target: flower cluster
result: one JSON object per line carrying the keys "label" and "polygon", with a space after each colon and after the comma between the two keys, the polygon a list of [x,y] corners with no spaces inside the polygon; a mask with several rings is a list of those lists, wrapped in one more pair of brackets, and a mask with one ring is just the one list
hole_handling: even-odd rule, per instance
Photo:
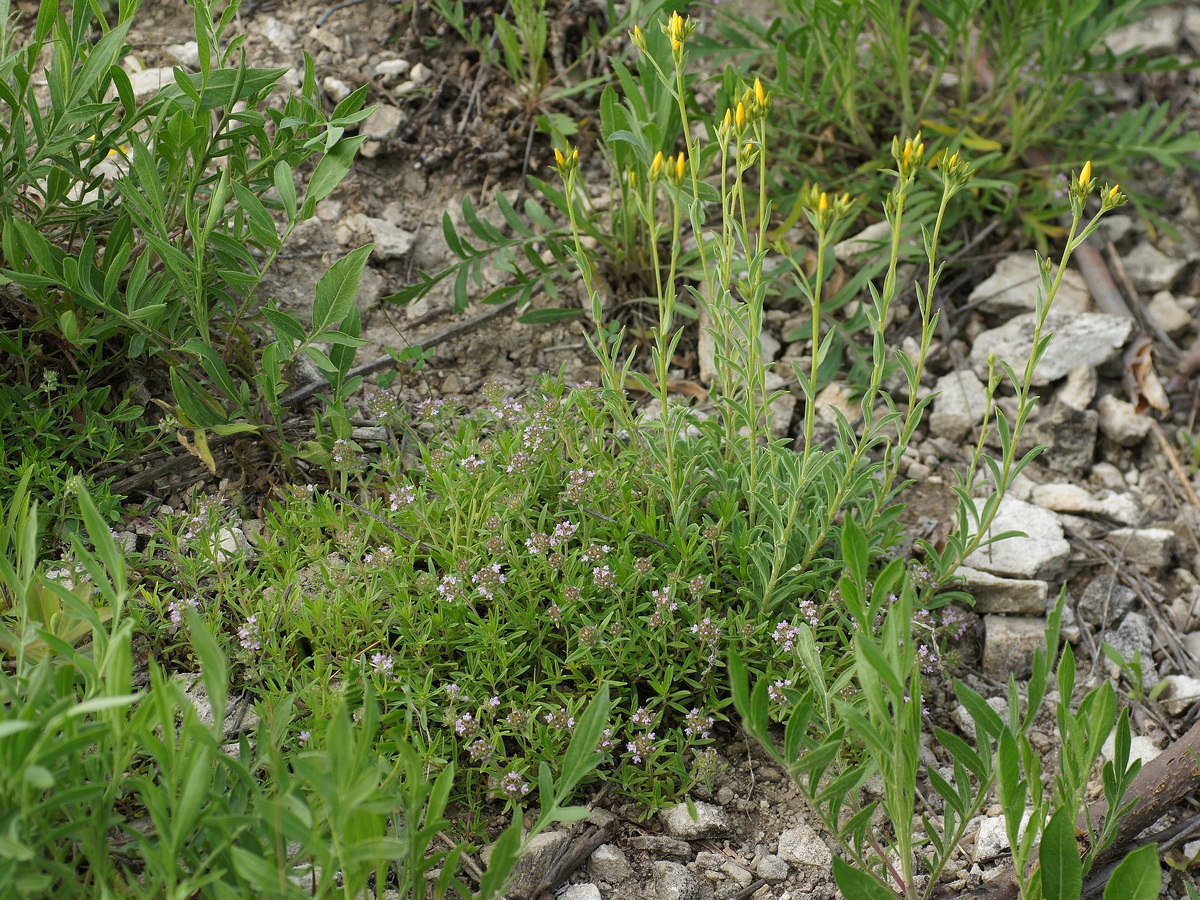
{"label": "flower cluster", "polygon": [[548,726],[557,730],[569,730],[573,728],[575,724],[575,718],[569,714],[565,708],[558,709],[560,710],[548,712],[544,715],[543,720]]}
{"label": "flower cluster", "polygon": [[247,617],[244,625],[240,626],[237,633],[240,645],[243,649],[250,650],[261,650],[260,631],[256,615],[251,615]]}
{"label": "flower cluster", "polygon": [[397,425],[403,420],[403,408],[398,393],[390,390],[377,389],[368,394],[364,399],[364,410],[369,417],[384,425]]}
{"label": "flower cluster", "polygon": [[598,567],[594,567],[592,573],[594,585],[603,589],[610,590],[617,588],[617,578],[608,565]]}
{"label": "flower cluster", "polygon": [[414,488],[410,485],[400,486],[396,491],[389,493],[389,509],[392,511],[397,511],[412,504],[416,498],[416,493]]}
{"label": "flower cluster", "polygon": [[370,660],[372,668],[375,674],[382,676],[389,676],[393,673],[394,663],[394,658],[381,652],[376,652],[371,655]]}
{"label": "flower cluster", "polygon": [[702,740],[711,739],[711,729],[715,723],[714,716],[706,716],[700,709],[694,708],[685,717],[684,733],[686,737]]}
{"label": "flower cluster", "polygon": [[510,800],[515,801],[524,797],[530,791],[530,786],[522,775],[515,771],[510,771],[500,779],[500,790],[503,796]]}
{"label": "flower cluster", "polygon": [[385,545],[381,545],[374,551],[369,552],[365,555],[363,560],[366,565],[372,567],[384,567],[390,563],[395,557],[395,551],[389,546]]}
{"label": "flower cluster", "polygon": [[170,620],[175,626],[182,626],[186,609],[198,609],[198,602],[196,598],[192,597],[186,597],[178,600],[173,600],[169,602],[167,608]]}
{"label": "flower cluster", "polygon": [[775,680],[768,688],[768,694],[770,699],[777,704],[783,704],[786,700],[785,689],[792,687],[793,683],[791,679]]}
{"label": "flower cluster", "polygon": [[570,470],[567,475],[567,484],[563,495],[566,502],[573,504],[582,502],[586,487],[596,475],[596,471],[583,468]]}
{"label": "flower cluster", "polygon": [[453,574],[446,574],[442,579],[436,590],[443,600],[447,602],[453,602],[461,600],[465,597],[461,579]]}
{"label": "flower cluster", "polygon": [[502,571],[502,566],[497,562],[479,569],[472,577],[472,581],[477,587],[478,593],[489,601],[494,599],[494,593],[498,586],[506,583],[507,577]]}

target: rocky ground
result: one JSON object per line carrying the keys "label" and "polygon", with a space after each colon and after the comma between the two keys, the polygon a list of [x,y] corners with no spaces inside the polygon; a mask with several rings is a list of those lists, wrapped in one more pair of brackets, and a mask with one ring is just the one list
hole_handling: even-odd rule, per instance
{"label": "rocky ground", "polygon": [[[1177,235],[1153,234],[1136,215],[1113,215],[1093,241],[1101,257],[1068,276],[1052,317],[1055,340],[1037,375],[1042,401],[1027,440],[1049,446],[1005,502],[997,529],[1017,528],[1030,534],[976,554],[965,573],[978,625],[958,652],[963,667],[956,673],[987,697],[1002,698],[1008,674],[1026,675],[1050,603],[1067,586],[1066,638],[1075,645],[1083,674],[1097,680],[1116,672],[1098,648],[1107,641],[1129,659],[1141,651],[1145,692],[1162,684],[1156,699],[1134,703],[1135,753],[1148,761],[1191,726],[1200,711],[1200,481],[1192,448],[1200,399],[1194,372],[1200,268],[1200,210],[1195,173],[1148,173],[1145,189],[1162,197]],[[522,169],[546,174],[549,152],[544,140],[529,142],[530,125],[502,84],[482,76],[470,55],[425,50],[424,37],[447,33],[428,9],[416,23],[390,2],[371,0],[331,12],[300,0],[246,0],[239,19],[252,65],[300,67],[302,49],[311,53],[330,104],[366,81],[379,110],[362,126],[371,137],[347,182],[293,238],[268,288],[285,306],[306,310],[321,271],[346,249],[373,240],[377,246],[359,296],[369,340],[361,359],[437,335],[455,322],[449,283],[412,307],[382,306],[378,299],[452,260],[439,223],[444,209],[456,217],[467,192],[486,214],[495,187],[522,191]],[[699,823],[678,806],[647,820],[643,811],[605,797],[587,828],[545,835],[526,864],[524,891],[536,890],[557,858],[578,848],[585,835],[601,841],[553,895],[569,899],[833,898],[830,848],[784,774],[763,762],[757,750],[730,734],[720,749],[729,768],[709,793],[697,792]],[[948,472],[967,457],[983,407],[987,354],[1020,362],[1027,355],[1037,279],[1031,251],[981,255],[970,262],[961,296],[947,297],[928,387],[941,392],[910,453],[910,524],[933,541],[954,507]],[[487,380],[519,388],[548,372],[583,379],[589,364],[578,323],[523,325],[504,314],[441,342],[413,392],[469,398]],[[140,91],[152,92],[175,64],[194,65],[190,7],[181,0],[144,4],[127,64]],[[987,810],[945,882],[946,891],[967,895],[999,870],[1006,846],[998,806]],[[1200,8],[1161,7],[1147,23],[1114,39],[1193,57],[1200,44]],[[807,341],[788,342],[801,310],[769,309],[763,347],[780,365],[809,356]],[[959,731],[969,723],[945,683],[933,685],[931,719]],[[154,490],[179,508],[191,475],[177,473]],[[794,435],[794,397],[775,420],[780,434]],[[1194,798],[1178,806],[1162,826],[1198,816]],[[1180,853],[1200,857],[1200,837],[1182,840]],[[838,253],[847,272],[857,264],[850,241]],[[1174,873],[1165,895],[1181,896],[1183,876]],[[1053,722],[1034,741],[1052,751]],[[1104,269],[1118,285],[1115,303],[1098,270]],[[484,280],[497,285],[504,275],[485,266]],[[568,16],[555,34],[570,40]],[[836,384],[823,401],[837,403]],[[947,765],[927,750],[930,765]]]}

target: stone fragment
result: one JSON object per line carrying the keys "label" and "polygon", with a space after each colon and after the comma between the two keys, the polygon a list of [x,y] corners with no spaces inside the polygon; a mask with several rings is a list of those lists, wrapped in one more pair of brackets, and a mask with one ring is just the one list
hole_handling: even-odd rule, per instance
{"label": "stone fragment", "polygon": [[1034,504],[1043,508],[1062,513],[1087,514],[1103,516],[1124,525],[1132,525],[1141,518],[1141,506],[1133,496],[1127,493],[1113,493],[1105,490],[1096,496],[1078,485],[1065,483],[1037,484],[1033,489],[1031,499]]}
{"label": "stone fragment", "polygon": [[322,88],[331,101],[337,104],[349,96],[353,89],[344,80],[331,75],[325,77],[322,81]]}
{"label": "stone fragment", "polygon": [[411,69],[409,73],[410,80],[419,85],[427,82],[433,76],[433,71],[423,63],[417,62]]}
{"label": "stone fragment", "polygon": [[[1028,536],[1009,538],[978,549],[965,560],[965,565],[997,575],[1021,579],[1052,580],[1063,572],[1070,553],[1070,546],[1064,538],[1061,522],[1056,514],[1011,497],[1004,497],[988,534],[996,535],[1009,531],[1022,531]],[[984,500],[975,499],[977,509],[982,509]]]}
{"label": "stone fragment", "polygon": [[1081,619],[1091,625],[1107,628],[1108,624],[1117,622],[1131,609],[1136,597],[1136,592],[1118,582],[1110,573],[1104,573],[1095,577],[1086,587],[1076,605],[1076,609]]}
{"label": "stone fragment", "polygon": [[[1035,311],[1042,286],[1036,256],[1031,252],[1015,252],[1001,259],[990,277],[975,287],[967,301],[987,315],[1006,317]],[[1091,305],[1091,297],[1085,281],[1080,274],[1069,268],[1065,273],[1054,300],[1054,310],[1072,312],[1087,312]]]}
{"label": "stone fragment", "polygon": [[[1152,654],[1152,638],[1148,618],[1140,613],[1130,611],[1123,619],[1117,629],[1108,635],[1108,642],[1121,656],[1128,663],[1132,663],[1140,651],[1143,684],[1146,689],[1152,688],[1160,679]],[[1111,675],[1115,676],[1119,670],[1115,663],[1106,657]]]}
{"label": "stone fragment", "polygon": [[169,45],[165,49],[168,56],[177,64],[193,71],[198,69],[200,64],[198,41],[192,40],[182,43]]}
{"label": "stone fragment", "polygon": [[981,821],[975,836],[975,851],[974,858],[976,862],[985,862],[994,859],[1009,849],[1005,820],[1003,817],[987,817]]}
{"label": "stone fragment", "polygon": [[[1096,367],[1116,358],[1132,331],[1133,323],[1129,318],[1099,313],[1076,313],[1052,310],[1046,321],[1043,334],[1053,333],[1054,337],[1035,371],[1033,381],[1034,385],[1045,385],[1064,377],[1072,370],[1084,365]],[[1034,327],[1034,312],[1016,316],[1002,326],[983,332],[975,339],[970,356],[970,365],[982,378],[986,377],[989,354],[1012,365],[1019,374],[1023,371],[1031,351]]]}
{"label": "stone fragment", "polygon": [[[1144,766],[1161,754],[1161,750],[1153,739],[1147,736],[1133,735],[1130,744],[1129,761],[1141,760]],[[1101,753],[1106,760],[1112,760],[1115,755],[1116,735],[1114,730],[1105,741]]]}
{"label": "stone fragment", "polygon": [[817,396],[817,418],[829,425],[836,425],[837,417],[833,411],[835,408],[841,411],[848,421],[852,422],[861,415],[861,409],[855,400],[853,393],[847,384],[840,382],[831,382]]}
{"label": "stone fragment", "polygon": [[1171,292],[1164,290],[1154,294],[1146,308],[1147,314],[1150,320],[1170,336],[1176,337],[1188,329],[1192,322],[1191,313],[1180,305]]}
{"label": "stone fragment", "polygon": [[[264,38],[278,51],[290,54],[296,50],[297,33],[291,26],[282,22],[274,16],[268,16],[257,28]],[[256,26],[251,18],[249,28],[253,30]]]}
{"label": "stone fragment", "polygon": [[1175,544],[1175,532],[1166,528],[1127,528],[1114,529],[1104,539],[1117,550],[1123,562],[1160,569],[1170,564]]}
{"label": "stone fragment", "polygon": [[958,442],[979,426],[987,407],[986,387],[970,369],[951,372],[939,379],[935,387],[938,395],[934,400],[932,413],[930,417],[930,430],[933,435],[951,442]]}
{"label": "stone fragment", "polygon": [[631,849],[645,851],[655,856],[686,860],[692,859],[692,848],[687,842],[661,835],[636,835],[628,839],[628,843]]}
{"label": "stone fragment", "polygon": [[1180,716],[1187,712],[1196,701],[1200,699],[1200,680],[1186,675],[1175,674],[1167,676],[1162,680],[1166,683],[1158,699],[1168,713],[1174,716]]}
{"label": "stone fragment", "polygon": [[1045,581],[1008,579],[965,566],[960,566],[956,573],[965,577],[966,581],[961,587],[975,599],[973,610],[978,613],[996,613],[1026,615],[1038,615],[1044,613],[1048,587]]}
{"label": "stone fragment", "polygon": [[1103,40],[1110,50],[1117,55],[1136,50],[1149,55],[1165,55],[1173,52],[1177,46],[1183,15],[1180,9],[1167,7],[1157,9],[1147,13],[1144,18],[1114,30]]}
{"label": "stone fragment", "polygon": [[854,267],[860,266],[865,257],[878,253],[886,253],[891,237],[891,227],[886,220],[868,226],[858,233],[841,241],[834,246],[835,255],[838,261],[847,266]]}
{"label": "stone fragment", "polygon": [[[226,700],[221,728],[221,737],[228,740],[243,732],[252,732],[258,727],[260,720],[250,700],[246,697],[230,696]],[[184,695],[195,710],[199,721],[210,728],[215,726],[215,712],[202,677],[194,674],[180,673],[171,677],[183,687]]]}
{"label": "stone fragment", "polygon": [[1098,401],[1099,426],[1102,433],[1111,440],[1122,446],[1130,447],[1139,444],[1149,433],[1152,427],[1152,421],[1150,417],[1138,414],[1133,404],[1111,395],[1106,395]]}
{"label": "stone fragment", "polygon": [[1181,640],[1184,647],[1193,659],[1200,659],[1200,631],[1195,631],[1183,636]]}
{"label": "stone fragment", "polygon": [[[526,850],[520,857],[514,867],[508,883],[506,897],[527,898],[537,888],[564,846],[569,840],[569,835],[564,831],[550,830],[536,836],[530,841]],[[480,856],[485,866],[489,863],[495,845],[489,845],[481,851]]]}
{"label": "stone fragment", "polygon": [[753,866],[755,873],[761,878],[769,883],[779,883],[786,879],[788,874],[788,864],[776,854],[764,853],[758,857]]}
{"label": "stone fragment", "polygon": [[257,552],[238,525],[225,525],[219,529],[213,537],[212,551],[216,560],[221,563],[228,562],[240,556],[250,559],[256,558]]}
{"label": "stone fragment", "polygon": [[1020,680],[1029,676],[1035,651],[1044,647],[1045,619],[1037,617],[988,615],[984,617],[985,639],[983,657],[983,671],[985,676],[1001,682],[1006,682],[1010,674]]}
{"label": "stone fragment", "polygon": [[568,886],[562,893],[558,895],[558,900],[602,900],[602,895],[600,890],[596,885],[589,883],[580,883]]}
{"label": "stone fragment", "polygon": [[778,856],[783,860],[794,865],[827,868],[832,865],[832,856],[827,846],[814,829],[806,824],[802,824],[796,827],[786,830],[779,836]]}
{"label": "stone fragment", "polygon": [[1134,226],[1133,218],[1123,214],[1109,214],[1105,215],[1101,222],[1101,230],[1112,244],[1118,244],[1130,233]]}
{"label": "stone fragment", "polygon": [[1122,258],[1122,263],[1131,281],[1138,290],[1152,292],[1169,290],[1173,282],[1187,264],[1186,260],[1170,258],[1148,242],[1142,242]]}
{"label": "stone fragment", "polygon": [[409,72],[412,67],[411,63],[406,60],[401,58],[380,61],[373,68],[372,72],[375,77],[383,79],[396,78],[404,75]]}
{"label": "stone fragment", "polygon": [[1077,410],[1083,411],[1087,410],[1095,396],[1098,386],[1098,377],[1094,368],[1090,366],[1080,366],[1068,373],[1066,380],[1056,393],[1056,399],[1061,403]]}
{"label": "stone fragment", "polygon": [[385,219],[364,216],[361,221],[366,230],[370,232],[374,246],[371,256],[380,261],[406,258],[413,246],[416,237],[412,233],[402,229]]}
{"label": "stone fragment", "polygon": [[397,107],[380,103],[373,113],[363,121],[360,132],[375,140],[388,140],[394,138],[406,120],[406,114]]}
{"label": "stone fragment", "polygon": [[652,867],[654,889],[657,900],[699,900],[703,895],[701,885],[686,866],[674,862],[656,861]]}
{"label": "stone fragment", "polygon": [[308,37],[316,41],[334,54],[339,54],[343,51],[344,45],[343,39],[331,29],[327,28],[322,28],[314,26],[308,33]]}
{"label": "stone fragment", "polygon": [[161,67],[148,69],[130,73],[129,77],[135,100],[140,103],[149,99],[153,96],[162,88],[176,83],[172,67]]}
{"label": "stone fragment", "polygon": [[1046,446],[1046,450],[1040,458],[1041,462],[1049,468],[1065,474],[1078,475],[1090,467],[1094,458],[1099,418],[1098,413],[1092,410],[1081,410],[1060,402],[1056,402],[1036,413],[1019,440],[1019,451],[1024,453],[1037,446]]}
{"label": "stone fragment", "polygon": [[617,884],[633,874],[632,869],[627,860],[625,853],[617,846],[610,844],[602,844],[590,856],[588,866],[588,873],[595,880],[606,882],[611,885]]}
{"label": "stone fragment", "polygon": [[692,804],[698,816],[693,820],[686,803],[681,803],[659,812],[659,818],[667,835],[680,840],[695,840],[720,836],[728,832],[729,822],[724,810],[720,807],[709,803],[697,802]]}

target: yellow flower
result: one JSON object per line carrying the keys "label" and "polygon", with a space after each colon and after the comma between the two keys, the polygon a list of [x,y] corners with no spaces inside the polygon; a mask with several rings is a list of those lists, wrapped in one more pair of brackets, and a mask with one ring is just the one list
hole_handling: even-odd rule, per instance
{"label": "yellow flower", "polygon": [[744,130],[746,123],[746,109],[744,103],[739,100],[736,110],[735,117],[735,121],[738,131]]}
{"label": "yellow flower", "polygon": [[685,172],[685,154],[681,151],[678,155],[675,165],[675,179],[677,183],[682,183]]}
{"label": "yellow flower", "polygon": [[754,84],[754,91],[756,101],[760,107],[765,107],[767,98],[760,79],[756,77]]}
{"label": "yellow flower", "polygon": [[631,43],[640,51],[645,52],[646,48],[645,36],[639,26],[635,25],[630,33]]}
{"label": "yellow flower", "polygon": [[557,165],[561,168],[566,165],[566,159],[561,150],[556,146],[553,151]]}
{"label": "yellow flower", "polygon": [[1080,182],[1086,184],[1091,180],[1091,172],[1092,168],[1090,160],[1085,162],[1080,175]]}
{"label": "yellow flower", "polygon": [[1108,194],[1107,198],[1109,202],[1113,202],[1116,199],[1120,192],[1119,185],[1113,185]]}
{"label": "yellow flower", "polygon": [[827,194],[825,192],[821,192],[818,204],[818,212],[824,212],[828,209],[829,205]]}
{"label": "yellow flower", "polygon": [[672,49],[674,53],[679,54],[682,50],[683,45],[681,41],[677,39],[672,39]]}

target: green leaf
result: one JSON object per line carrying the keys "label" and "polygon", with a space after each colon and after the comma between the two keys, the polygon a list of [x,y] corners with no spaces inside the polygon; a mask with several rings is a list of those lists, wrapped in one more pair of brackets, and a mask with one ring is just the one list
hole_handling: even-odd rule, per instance
{"label": "green leaf", "polygon": [[273,174],[275,186],[290,222],[295,220],[297,211],[297,194],[292,170],[286,160],[281,160],[276,166]]}
{"label": "green leaf", "polygon": [[368,244],[351,252],[331,265],[318,282],[313,308],[312,323],[314,335],[334,329],[347,318],[354,303],[363,270],[374,245]]}
{"label": "green leaf", "polygon": [[833,856],[833,873],[837,885],[844,897],[856,900],[896,900],[896,894],[889,889],[871,874],[853,867],[839,856]]}
{"label": "green leaf", "polygon": [[579,317],[583,314],[583,310],[579,308],[570,309],[566,308],[545,308],[525,313],[516,320],[524,324],[540,324],[551,323]]}
{"label": "green leaf", "polygon": [[320,161],[308,185],[299,215],[300,220],[308,219],[314,216],[317,203],[332,192],[348,172],[358,148],[365,139],[365,134],[339,141]]}
{"label": "green leaf", "polygon": [[1158,855],[1157,845],[1152,844],[1129,853],[1114,871],[1104,892],[1104,900],[1155,900],[1159,895],[1162,883],[1162,873]]}
{"label": "green leaf", "polygon": [[1074,810],[1061,807],[1045,826],[1039,851],[1039,859],[1044,900],[1078,900],[1082,889],[1083,870],[1075,835]]}

